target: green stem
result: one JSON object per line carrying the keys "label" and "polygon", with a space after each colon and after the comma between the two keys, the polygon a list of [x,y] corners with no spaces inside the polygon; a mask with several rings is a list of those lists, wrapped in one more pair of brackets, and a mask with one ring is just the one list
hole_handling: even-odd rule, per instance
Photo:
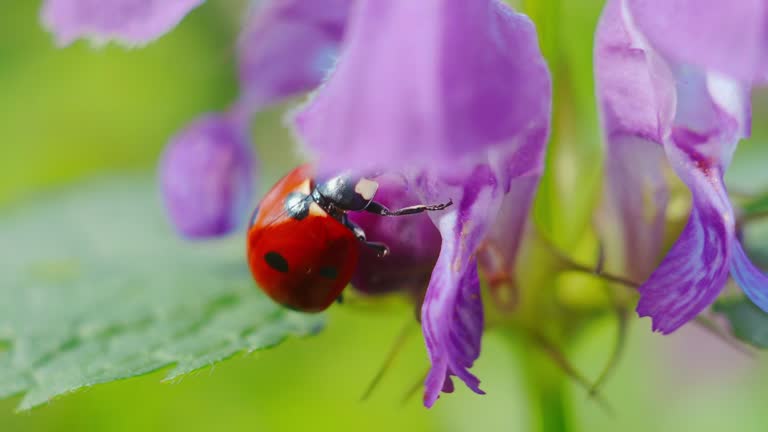
{"label": "green stem", "polygon": [[532,425],[531,430],[542,432],[567,432],[573,430],[570,417],[570,411],[568,405],[568,393],[566,387],[566,378],[563,373],[542,350],[533,343],[528,342],[523,347],[523,360],[524,374],[526,381],[526,389],[531,413]]}

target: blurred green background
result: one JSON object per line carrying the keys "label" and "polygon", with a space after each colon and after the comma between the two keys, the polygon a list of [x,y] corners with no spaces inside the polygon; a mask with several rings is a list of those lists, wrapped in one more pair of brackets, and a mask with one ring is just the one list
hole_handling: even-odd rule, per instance
{"label": "blurred green background", "polygon": [[[523,431],[539,429],[539,407],[528,398],[532,379],[525,371],[549,361],[517,337],[488,332],[481,357],[474,370],[488,395],[476,396],[458,384],[456,394],[443,396],[434,409],[424,410],[418,394],[402,404],[403,395],[424,375],[428,364],[420,333],[414,324],[408,344],[370,400],[359,400],[403,325],[413,317],[409,306],[397,303],[381,309],[353,304],[332,308],[327,329],[315,338],[289,341],[278,348],[232,359],[173,383],[160,383],[163,372],[131,380],[103,385],[60,398],[31,412],[13,413],[19,398],[0,401],[0,431],[240,430]],[[64,50],[56,48],[38,23],[39,1],[3,0],[0,17],[0,210],[48,191],[104,173],[128,171],[153,172],[165,141],[178,129],[201,112],[223,109],[236,95],[233,44],[239,25],[238,2],[212,1],[190,15],[178,29],[142,50],[127,50],[111,46],[95,49],[83,41]],[[608,415],[579,387],[567,381],[566,419],[570,429],[584,431],[768,431],[768,412],[763,403],[768,381],[768,362],[741,354],[694,328],[666,337],[651,334],[648,321],[633,319],[625,355],[603,392],[614,411]],[[591,167],[599,165],[599,136],[594,108],[591,63],[592,35],[602,2],[521,2],[540,27],[543,48],[555,72],[557,109],[555,143],[559,156],[577,168],[561,172],[594,188],[599,179]],[[259,115],[252,131],[262,162],[263,187],[297,162],[281,118],[284,106]],[[609,316],[587,329],[568,353],[578,368],[591,377],[597,376],[613,347],[615,324]],[[586,196],[581,212],[587,220],[595,197]],[[565,227],[559,237],[579,237],[578,229]],[[541,193],[553,193],[546,185]]]}

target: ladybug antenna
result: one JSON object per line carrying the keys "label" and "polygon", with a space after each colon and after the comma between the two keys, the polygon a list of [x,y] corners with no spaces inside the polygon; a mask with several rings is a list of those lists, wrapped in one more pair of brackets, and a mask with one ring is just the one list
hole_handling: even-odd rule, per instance
{"label": "ladybug antenna", "polygon": [[366,390],[359,400],[363,401],[367,400],[376,388],[381,380],[392,365],[411,333],[414,321],[413,322],[410,318],[402,328],[392,344],[388,353],[384,361],[376,374],[369,384]]}

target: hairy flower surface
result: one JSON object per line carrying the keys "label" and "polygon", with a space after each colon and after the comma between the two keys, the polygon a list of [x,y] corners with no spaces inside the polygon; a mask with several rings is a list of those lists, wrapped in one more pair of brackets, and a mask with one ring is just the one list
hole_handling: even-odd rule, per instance
{"label": "hairy flower surface", "polygon": [[[768,49],[766,7],[762,1],[729,2],[672,0],[610,0],[598,26],[595,53],[595,68],[608,152],[608,171],[612,196],[623,220],[626,246],[637,250],[625,257],[638,265],[635,274],[647,271],[649,261],[659,252],[667,194],[659,164],[663,154],[675,172],[691,191],[693,206],[687,225],[665,258],[640,288],[639,315],[652,317],[654,330],[668,334],[692,319],[713,302],[725,285],[730,274],[757,305],[768,311],[768,279],[751,264],[735,235],[734,213],[722,178],[739,140],[749,134],[750,120],[749,92],[752,84],[762,79],[767,71],[764,61]],[[643,185],[650,186],[654,215],[644,219]]]}
{"label": "hairy flower surface", "polygon": [[[499,1],[427,0],[398,0],[386,1],[360,0],[353,6],[348,30],[336,69],[295,118],[295,128],[324,173],[346,171],[403,173],[409,187],[423,203],[454,202],[448,209],[428,215],[441,235],[440,251],[430,277],[421,313],[423,330],[432,366],[425,385],[424,405],[432,406],[441,392],[453,391],[452,375],[457,377],[479,394],[479,381],[469,370],[478,356],[484,322],[478,274],[477,251],[489,236],[517,238],[527,214],[530,198],[543,165],[544,148],[549,133],[551,86],[548,70],[540,54],[533,23]],[[512,262],[518,246],[513,242],[499,254],[505,262]],[[518,207],[505,203],[505,197],[522,197]]]}
{"label": "hairy flower surface", "polygon": [[85,37],[100,42],[114,40],[127,45],[140,45],[152,41],[174,28],[188,12],[203,3],[203,0],[46,0],[43,5],[42,18],[44,25],[53,32],[59,45],[68,45],[77,39]]}
{"label": "hairy flower surface", "polygon": [[263,107],[312,90],[317,87],[334,65],[345,30],[350,7],[352,0],[270,0],[253,9],[238,42],[239,74],[242,97],[250,110],[257,110]]}

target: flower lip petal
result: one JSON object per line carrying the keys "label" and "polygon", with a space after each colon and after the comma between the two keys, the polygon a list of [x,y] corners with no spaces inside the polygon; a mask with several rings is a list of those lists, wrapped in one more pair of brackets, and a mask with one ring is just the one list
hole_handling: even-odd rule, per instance
{"label": "flower lip petal", "polygon": [[768,312],[768,277],[760,270],[752,264],[738,240],[733,238],[733,250],[730,266],[732,276],[740,287],[753,303],[764,311]]}
{"label": "flower lip petal", "polygon": [[[438,181],[436,185],[442,187],[438,194],[450,194],[456,197],[454,207],[430,215],[437,225],[442,237],[442,244],[437,263],[434,268],[422,308],[422,326],[432,366],[425,383],[424,403],[428,407],[432,406],[443,389],[450,389],[453,385],[446,382],[452,375],[457,377],[476,393],[483,394],[479,386],[479,380],[469,371],[479,354],[484,322],[476,252],[495,219],[504,196],[505,183],[489,165],[478,165],[472,172],[464,176],[463,184],[451,188],[447,183]],[[421,185],[422,191],[430,191],[432,187]],[[423,176],[422,181],[435,179],[429,176]]]}
{"label": "flower lip petal", "polygon": [[43,25],[55,34],[57,43],[62,46],[70,44],[80,38],[87,37],[99,42],[114,40],[126,45],[140,45],[148,43],[174,28],[191,10],[202,4],[203,0],[45,0],[41,14]]}
{"label": "flower lip petal", "polygon": [[701,198],[695,200],[695,207],[683,232],[664,260],[651,276],[639,289],[641,296],[637,309],[639,316],[650,316],[653,320],[653,330],[665,333],[670,333],[691,320],[712,303],[725,285],[728,277],[728,255],[730,250],[731,232],[723,223],[719,211]]}

